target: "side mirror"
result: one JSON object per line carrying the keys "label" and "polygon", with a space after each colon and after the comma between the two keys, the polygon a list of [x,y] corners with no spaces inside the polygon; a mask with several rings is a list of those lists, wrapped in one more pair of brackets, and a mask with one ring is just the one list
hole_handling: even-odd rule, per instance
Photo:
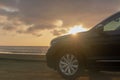
{"label": "side mirror", "polygon": [[103,26],[104,25],[101,24],[97,25],[96,29],[96,33],[101,34],[103,34]]}
{"label": "side mirror", "polygon": [[115,22],[120,22],[120,19],[118,18],[114,19]]}

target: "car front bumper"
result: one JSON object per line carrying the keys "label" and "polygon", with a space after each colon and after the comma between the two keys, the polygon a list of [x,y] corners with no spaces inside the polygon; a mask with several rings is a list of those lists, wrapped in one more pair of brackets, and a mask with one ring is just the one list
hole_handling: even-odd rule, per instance
{"label": "car front bumper", "polygon": [[51,46],[48,50],[46,54],[47,66],[53,69],[56,69],[56,60],[57,62],[55,55],[55,49]]}

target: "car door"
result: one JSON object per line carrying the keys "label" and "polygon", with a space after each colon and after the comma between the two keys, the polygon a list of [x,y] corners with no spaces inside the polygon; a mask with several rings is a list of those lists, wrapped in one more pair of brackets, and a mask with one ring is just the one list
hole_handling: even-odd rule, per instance
{"label": "car door", "polygon": [[106,23],[103,27],[103,34],[101,38],[105,39],[103,41],[103,46],[102,44],[104,54],[102,55],[109,59],[113,61],[113,60],[117,60],[120,59],[120,17],[116,17],[118,18],[113,18],[113,19],[109,21],[111,22]]}
{"label": "car door", "polygon": [[117,14],[117,16],[115,15],[111,18],[109,18],[105,21],[104,21],[99,25],[103,25],[97,28],[101,29],[100,30],[100,32],[98,31],[99,32],[94,31],[94,32],[90,34],[90,36],[86,39],[88,43],[86,43],[89,47],[88,53],[90,53],[90,55],[88,56],[102,59],[108,60],[106,59],[111,60],[116,60],[120,59],[120,15]]}
{"label": "car door", "polygon": [[[87,40],[86,42],[89,42],[85,44],[89,45],[88,49],[89,48],[91,49],[87,50],[89,54],[88,54],[90,61],[91,59],[101,63],[102,61],[102,66],[105,66],[107,63],[107,66],[120,66],[120,16],[115,17],[117,16],[113,17],[104,22],[100,23],[102,24],[99,24],[103,26],[98,26],[100,27],[96,28],[96,31],[93,31],[90,35],[90,36]],[[100,31],[98,30],[99,28],[100,30]],[[99,65],[101,65],[100,63]],[[111,64],[108,64],[109,63]]]}

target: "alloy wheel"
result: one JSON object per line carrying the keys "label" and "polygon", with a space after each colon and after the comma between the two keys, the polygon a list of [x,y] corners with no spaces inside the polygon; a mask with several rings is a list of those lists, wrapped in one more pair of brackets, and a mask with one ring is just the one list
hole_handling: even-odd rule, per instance
{"label": "alloy wheel", "polygon": [[74,75],[77,71],[79,66],[79,63],[76,57],[72,54],[67,54],[62,57],[61,58],[59,62],[59,67],[61,71],[64,75],[70,76]]}

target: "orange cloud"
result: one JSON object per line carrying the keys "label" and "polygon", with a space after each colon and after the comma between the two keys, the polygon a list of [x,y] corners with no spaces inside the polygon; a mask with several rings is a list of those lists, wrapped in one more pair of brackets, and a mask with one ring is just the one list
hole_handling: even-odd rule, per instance
{"label": "orange cloud", "polygon": [[[6,17],[6,19],[0,20],[0,25],[1,25],[3,30],[10,31],[12,30],[13,31],[19,34],[30,34],[38,36],[41,36],[43,33],[40,32],[44,30],[48,30],[54,35],[60,35],[66,33],[66,31],[67,29],[76,25],[83,24],[88,28],[93,26],[107,16],[108,16],[118,11],[120,6],[120,1],[118,0],[91,0],[63,0],[65,1],[57,0],[18,0],[20,1],[12,0],[0,0],[0,6],[3,6],[1,7],[0,8],[0,16],[2,16]],[[18,23],[19,22],[21,23]]]}

